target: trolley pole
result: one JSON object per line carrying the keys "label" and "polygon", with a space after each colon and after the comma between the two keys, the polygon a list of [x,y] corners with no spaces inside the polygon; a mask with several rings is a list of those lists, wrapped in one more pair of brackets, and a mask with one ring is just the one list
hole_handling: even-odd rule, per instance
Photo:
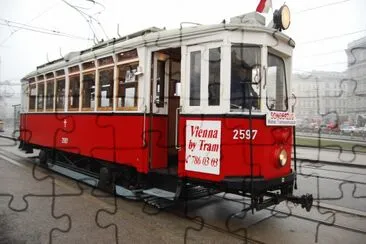
{"label": "trolley pole", "polygon": [[[295,176],[294,189],[297,190],[297,164],[296,147],[296,124],[293,128],[293,141],[294,157],[294,169],[296,174]],[[292,105],[292,112],[295,113],[296,97],[294,93],[292,93],[292,95],[295,101]]]}

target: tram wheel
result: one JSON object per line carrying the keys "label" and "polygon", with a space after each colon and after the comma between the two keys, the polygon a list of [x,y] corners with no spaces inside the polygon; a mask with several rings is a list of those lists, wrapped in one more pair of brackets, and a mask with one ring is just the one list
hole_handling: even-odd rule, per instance
{"label": "tram wheel", "polygon": [[99,179],[97,187],[102,190],[113,194],[115,189],[114,182],[112,174],[111,169],[107,167],[102,167],[100,170]]}
{"label": "tram wheel", "polygon": [[43,149],[41,149],[38,156],[39,158],[40,163],[41,165],[45,165],[47,164],[48,154],[47,156],[47,151]]}

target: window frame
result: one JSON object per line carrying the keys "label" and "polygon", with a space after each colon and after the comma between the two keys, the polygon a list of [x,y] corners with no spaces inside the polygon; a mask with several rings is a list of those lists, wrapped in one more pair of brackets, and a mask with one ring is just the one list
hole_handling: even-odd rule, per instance
{"label": "window frame", "polygon": [[[228,103],[225,100],[225,93],[227,90],[225,81],[230,77],[227,71],[227,68],[229,64],[229,59],[228,55],[230,51],[230,45],[226,45],[224,41],[218,41],[213,43],[209,43],[199,44],[187,47],[185,51],[186,55],[184,57],[184,66],[182,72],[184,68],[184,75],[187,81],[182,86],[183,91],[182,95],[188,99],[181,100],[183,107],[182,113],[186,113],[199,114],[203,111],[208,114],[215,114],[227,112],[226,107]],[[219,105],[209,105],[209,70],[210,69],[209,54],[211,49],[215,49],[220,47],[220,72]],[[190,76],[191,78],[191,53],[197,51],[201,51],[201,69],[200,80],[201,78],[200,87],[200,106],[190,106],[190,97],[191,93],[190,89],[191,83]]]}
{"label": "window frame", "polygon": [[[204,69],[203,58],[204,60],[203,54],[204,54],[202,50],[192,50],[189,54],[189,66],[187,66],[189,70],[189,76],[188,74],[189,82],[189,100],[189,106],[192,107],[200,107],[204,104],[200,101],[203,99],[202,93],[203,89],[202,90],[203,83],[203,75]],[[194,57],[192,56],[194,53],[199,55],[199,73],[197,74],[197,78],[199,77],[198,84],[193,85],[192,78],[192,61]],[[194,93],[198,93],[198,97],[193,97],[193,91],[195,87],[199,90]]]}
{"label": "window frame", "polygon": [[[98,112],[108,111],[113,112],[126,111],[137,112],[139,105],[139,93],[141,88],[139,84],[141,79],[138,73],[131,81],[127,83],[123,73],[123,84],[119,85],[119,69],[123,72],[121,67],[125,66],[132,65],[133,70],[140,71],[140,61],[137,48],[131,50],[114,53],[110,53],[99,57],[75,63],[71,63],[63,68],[56,69],[30,78],[27,83],[29,92],[27,100],[28,104],[27,111],[32,112],[77,112],[87,111]],[[85,108],[83,91],[85,86],[84,77],[88,75],[93,75],[93,81],[91,85],[95,90],[89,89],[91,93],[94,92],[90,101],[94,106]],[[102,73],[108,71],[106,84],[111,84],[110,90],[106,89],[108,96],[108,106],[102,107],[102,101],[101,97],[102,91],[101,77]],[[77,99],[75,93],[70,90],[76,91],[78,88],[78,105],[74,104],[71,108],[71,100],[74,93],[74,99]],[[37,90],[42,89],[39,84],[43,84],[43,100],[37,96],[42,92]],[[30,88],[33,89],[34,96],[30,96]],[[118,98],[125,98],[118,105]],[[42,106],[38,106],[38,101],[42,102]],[[133,88],[133,93],[128,89]],[[77,76],[79,80],[73,80]],[[117,95],[121,91],[121,96]],[[127,97],[126,94],[132,94]],[[133,106],[126,106],[129,104]]]}
{"label": "window frame", "polygon": [[[208,76],[207,74],[208,80],[208,84],[207,88],[208,94],[208,106],[211,107],[216,107],[220,106],[221,99],[222,95],[221,91],[222,81],[222,75],[221,75],[223,71],[222,68],[222,47],[220,46],[212,48],[208,48]],[[216,62],[218,62],[210,59],[211,58],[210,53],[211,55],[211,50],[214,50],[217,49],[219,50],[220,59],[219,57],[219,65],[219,81],[217,82],[210,83],[211,79],[210,80],[210,75],[211,63]],[[211,92],[210,86],[213,86],[213,88],[218,95],[218,98],[212,97],[210,97],[210,90]],[[213,104],[209,104],[212,100]],[[218,91],[216,91],[217,89],[217,84],[218,86]],[[216,103],[217,101],[217,105]]]}
{"label": "window frame", "polygon": [[[138,92],[139,86],[139,77],[137,76],[134,78],[137,79],[133,82],[125,82],[122,84],[120,84],[120,71],[119,67],[121,66],[136,65],[136,68],[138,68],[140,64],[140,60],[137,56],[136,58],[128,59],[116,63],[116,89],[115,94],[116,105],[115,110],[118,111],[137,111],[138,109],[138,98],[139,90]],[[123,98],[123,96],[119,96],[120,90],[120,86],[125,86],[125,89],[131,87],[135,87],[134,106],[122,106],[123,102],[123,99],[121,102],[121,106],[119,106],[119,101],[118,101],[120,97]],[[124,79],[125,81],[125,75],[124,77],[123,75]]]}
{"label": "window frame", "polygon": [[[55,79],[56,81],[55,77],[51,77],[53,78],[46,79],[45,83],[46,85],[45,92],[46,90],[45,99],[45,111],[51,111],[53,112],[55,108],[55,86],[56,84]],[[49,84],[50,83],[52,82],[53,83],[53,87],[52,87],[53,92],[52,97],[52,108],[47,108],[47,99],[49,96],[48,92]]]}
{"label": "window frame", "polygon": [[[58,70],[54,73],[56,74],[55,79],[55,101],[54,103],[55,111],[65,111],[66,95],[66,76],[65,71],[63,72],[59,72],[62,70]],[[63,79],[63,90],[64,88],[63,97],[63,104],[62,108],[59,108],[58,106],[57,99],[59,98],[58,93],[58,85],[60,81],[62,81]],[[61,75],[58,75],[59,74]]]}
{"label": "window frame", "polygon": [[252,105],[251,113],[254,114],[263,114],[263,103],[262,105],[263,94],[264,90],[262,86],[264,82],[264,78],[263,71],[262,67],[265,59],[263,55],[264,51],[264,47],[265,46],[251,43],[242,43],[232,42],[230,48],[230,54],[229,77],[230,75],[229,82],[230,80],[228,95],[228,109],[230,113],[237,114],[249,114],[249,109],[244,107],[245,108],[238,108],[237,110],[233,110],[231,107],[232,85],[232,69],[233,69],[232,65],[232,61],[233,57],[232,56],[233,48],[237,47],[238,48],[257,48],[259,51],[259,58],[258,63],[255,64],[259,66],[260,72],[260,77],[258,82],[250,82],[251,86],[255,85],[258,87],[258,91],[256,91],[258,96],[258,104],[259,108],[254,110]]}
{"label": "window frame", "polygon": [[[39,75],[38,77],[37,75],[36,88],[37,92],[36,93],[36,108],[35,112],[44,112],[45,110],[45,82],[44,75]],[[39,104],[40,93],[39,95],[40,87],[40,83],[43,87],[43,90],[42,94],[43,94],[42,98],[42,102],[40,103]],[[42,108],[40,110],[39,105],[42,104]],[[41,77],[43,78],[40,78]]]}
{"label": "window frame", "polygon": [[[98,80],[99,78],[98,87],[98,98],[97,110],[100,111],[112,111],[114,106],[114,98],[115,100],[114,92],[115,76],[115,72],[114,63],[112,64],[108,64],[98,68]],[[101,106],[101,76],[101,72],[106,71],[111,69],[112,73],[112,79],[110,85],[112,87],[112,91],[111,98],[110,106]],[[99,65],[99,62],[98,63]]]}
{"label": "window frame", "polygon": [[[37,94],[38,90],[36,81],[34,76],[33,78],[29,79],[28,90],[28,112],[36,112],[37,100]],[[34,98],[30,98],[32,97],[31,93],[32,89],[32,86],[34,86],[35,92]],[[31,108],[31,104],[33,104],[33,108]],[[31,103],[31,99],[35,99],[32,101]]]}
{"label": "window frame", "polygon": [[[55,110],[55,84],[56,86],[55,76],[54,72],[50,72],[46,74],[46,78],[45,85],[46,85],[45,90],[45,111],[52,112]],[[48,92],[49,83],[53,82],[52,96],[52,108],[47,108],[48,102],[47,104]]]}
{"label": "window frame", "polygon": [[[81,75],[79,71],[77,72],[76,72],[68,74],[68,84],[69,82],[68,91],[67,101],[68,101],[67,111],[79,111],[80,105],[80,101],[81,95],[80,97],[81,86],[80,82],[81,78]],[[72,95],[73,94],[70,94],[72,88],[71,85],[71,78],[77,77],[75,76],[77,76],[79,77],[78,82],[76,80],[76,84],[77,82],[79,86],[78,87],[79,91],[78,94],[78,102],[77,107],[72,107],[70,106],[70,102]]]}
{"label": "window frame", "polygon": [[[287,112],[289,109],[288,88],[287,81],[288,74],[287,76],[287,68],[286,63],[284,57],[277,53],[272,51],[273,50],[268,50],[267,55],[267,60],[266,79],[265,99],[266,108],[270,111]],[[285,109],[283,110],[276,109],[271,109],[268,104],[268,70],[270,66],[269,65],[269,59],[270,55],[271,55],[279,59],[282,63],[284,68],[283,71],[284,75],[285,95],[284,104],[285,102]]]}
{"label": "window frame", "polygon": [[[80,87],[81,85],[80,92],[81,92],[80,96],[80,100],[81,104],[80,103],[81,109],[81,111],[95,111],[96,107],[96,102],[97,104],[96,97],[96,83],[97,73],[96,69],[88,69],[90,70],[83,71],[82,70],[81,81]],[[84,77],[87,75],[93,74],[94,75],[94,105],[92,108],[91,103],[93,101],[92,98],[91,100],[92,96],[90,92],[90,107],[84,107]]]}

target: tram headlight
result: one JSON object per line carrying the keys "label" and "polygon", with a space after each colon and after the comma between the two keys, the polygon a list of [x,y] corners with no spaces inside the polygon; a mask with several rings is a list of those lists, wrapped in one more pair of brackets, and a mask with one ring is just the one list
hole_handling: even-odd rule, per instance
{"label": "tram headlight", "polygon": [[278,156],[279,164],[282,167],[286,165],[287,161],[287,153],[285,149],[282,149],[279,154]]}
{"label": "tram headlight", "polygon": [[291,21],[290,20],[290,11],[287,5],[283,5],[279,10],[275,10],[273,16],[274,28],[280,30],[284,30],[288,29],[289,26]]}

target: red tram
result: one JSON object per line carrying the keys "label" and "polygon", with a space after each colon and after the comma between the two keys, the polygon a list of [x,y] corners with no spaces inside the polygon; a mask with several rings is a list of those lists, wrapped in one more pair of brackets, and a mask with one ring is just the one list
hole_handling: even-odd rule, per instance
{"label": "red tram", "polygon": [[172,30],[151,28],[123,37],[103,42],[86,50],[70,53],[64,57],[42,65],[22,79],[23,94],[20,133],[21,147],[27,150],[40,149],[40,163],[53,164],[53,169],[76,179],[81,179],[86,175],[97,179],[99,187],[126,197],[136,197],[150,195],[156,197],[155,204],[160,207],[158,199],[178,200],[192,186],[249,196],[252,200],[251,208],[260,209],[287,200],[299,203],[309,211],[312,204],[312,195],[297,197],[292,195],[296,177],[296,168],[291,167],[291,157],[293,149],[295,117],[290,103],[289,92],[291,88],[291,58],[295,42],[280,31],[289,27],[289,9],[284,5],[280,10],[275,12],[275,27],[266,27],[264,17],[256,12],[231,18],[230,22],[211,25],[200,25]]}

